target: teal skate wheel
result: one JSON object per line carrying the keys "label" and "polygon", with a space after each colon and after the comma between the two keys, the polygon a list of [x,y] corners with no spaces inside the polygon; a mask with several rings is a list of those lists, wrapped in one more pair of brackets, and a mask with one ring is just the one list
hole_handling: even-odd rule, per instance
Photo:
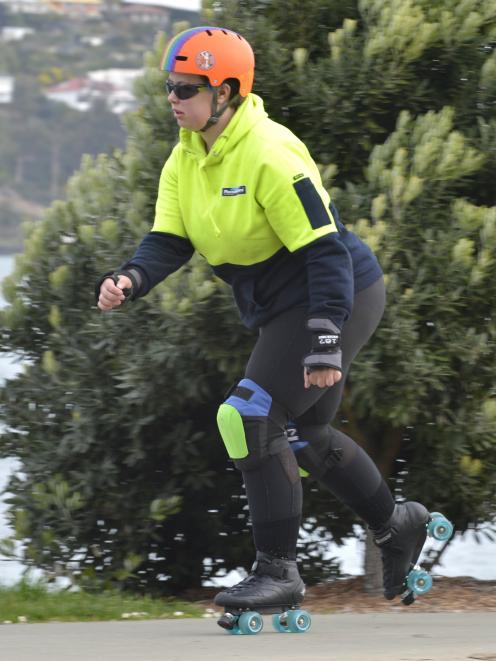
{"label": "teal skate wheel", "polygon": [[428,572],[424,570],[419,569],[417,570],[413,570],[408,574],[407,581],[407,585],[410,590],[416,594],[421,595],[427,593],[431,588],[433,583],[432,578]]}
{"label": "teal skate wheel", "polygon": [[238,626],[238,621],[239,617],[235,614],[229,612],[225,612],[219,619],[217,622],[218,625],[231,635],[236,635],[241,633]]}
{"label": "teal skate wheel", "polygon": [[427,527],[429,536],[439,541],[446,541],[453,535],[453,524],[441,514],[437,513],[433,513]]}
{"label": "teal skate wheel", "polygon": [[277,632],[282,633],[289,633],[290,631],[287,625],[287,612],[282,614],[274,614],[272,617],[272,623],[273,627]]}
{"label": "teal skate wheel", "polygon": [[239,629],[242,634],[253,635],[258,634],[263,628],[263,619],[259,613],[252,611],[244,612],[239,616],[238,625]]}
{"label": "teal skate wheel", "polygon": [[272,625],[277,632],[282,633],[290,633],[288,627],[287,618],[286,620],[287,613],[283,613],[281,614],[277,613],[272,616]]}
{"label": "teal skate wheel", "polygon": [[311,618],[308,612],[301,610],[292,610],[287,612],[287,625],[290,632],[295,633],[304,633],[310,629],[311,625]]}

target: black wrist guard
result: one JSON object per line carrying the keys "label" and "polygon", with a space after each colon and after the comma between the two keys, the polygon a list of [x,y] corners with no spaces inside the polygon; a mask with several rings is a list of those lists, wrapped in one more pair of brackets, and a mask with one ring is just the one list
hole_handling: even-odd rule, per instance
{"label": "black wrist guard", "polygon": [[106,278],[111,278],[117,286],[119,279],[121,275],[128,277],[132,283],[132,288],[126,288],[122,290],[125,297],[124,303],[128,300],[134,300],[141,284],[141,274],[135,269],[125,269],[121,270],[108,272],[101,277],[97,282],[95,286],[95,297],[97,303],[99,298],[101,285]]}
{"label": "black wrist guard", "polygon": [[312,318],[307,321],[307,327],[312,333],[312,340],[311,353],[306,356],[303,361],[303,365],[309,372],[318,369],[327,369],[331,368],[342,372],[342,357],[340,331],[333,322],[325,318]]}

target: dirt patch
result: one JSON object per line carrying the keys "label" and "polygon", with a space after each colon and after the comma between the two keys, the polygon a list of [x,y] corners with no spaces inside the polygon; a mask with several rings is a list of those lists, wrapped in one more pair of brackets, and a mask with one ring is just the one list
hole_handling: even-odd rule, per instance
{"label": "dirt patch", "polygon": [[388,601],[381,595],[369,595],[364,592],[363,585],[363,576],[335,581],[329,584],[319,585],[309,588],[308,596],[305,600],[306,607],[315,612],[359,612],[382,611],[409,610],[417,612],[468,611],[496,611],[496,581],[481,581],[468,577],[436,577],[432,589],[425,595],[419,598],[409,607],[403,606],[399,600]]}
{"label": "dirt patch", "polygon": [[[387,601],[380,595],[371,595],[364,592],[364,577],[341,578],[328,583],[308,587],[303,607],[314,613],[337,612],[389,612],[394,611],[435,612],[486,611],[496,611],[496,581],[482,581],[467,577],[435,577],[433,586],[429,593],[419,598],[409,607],[403,606],[399,600]],[[213,598],[218,589],[210,588],[189,596],[206,608],[218,610],[213,604]]]}

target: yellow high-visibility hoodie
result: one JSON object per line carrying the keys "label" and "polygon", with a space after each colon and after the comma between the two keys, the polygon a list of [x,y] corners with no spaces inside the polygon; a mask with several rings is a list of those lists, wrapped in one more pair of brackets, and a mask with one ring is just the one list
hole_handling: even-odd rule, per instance
{"label": "yellow high-visibility hoodie", "polygon": [[258,96],[249,94],[208,153],[200,133],[180,129],[180,139],[164,166],[160,179],[154,226],[125,268],[137,268],[141,275],[138,295],[142,295],[189,259],[195,250],[204,256],[216,274],[231,285],[243,321],[249,327],[259,327],[291,306],[307,306],[309,317],[329,317],[339,328],[351,312],[354,293],[373,283],[382,273],[376,259],[365,244],[342,226],[322,184],[318,169],[304,144],[287,128],[269,119]]}

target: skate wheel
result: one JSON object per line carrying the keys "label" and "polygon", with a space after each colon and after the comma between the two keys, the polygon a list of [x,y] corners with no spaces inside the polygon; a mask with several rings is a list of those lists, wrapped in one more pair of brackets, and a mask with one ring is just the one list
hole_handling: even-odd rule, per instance
{"label": "skate wheel", "polygon": [[225,630],[230,634],[240,634],[239,628],[237,624],[238,620],[238,617],[232,613],[226,612],[221,616],[217,622],[218,625]]}
{"label": "skate wheel", "polygon": [[253,611],[243,612],[239,617],[237,625],[241,634],[253,635],[257,634],[262,630],[263,626],[263,620],[260,614]]}
{"label": "skate wheel", "polygon": [[289,633],[290,631],[287,624],[287,612],[282,614],[274,614],[272,617],[272,623],[273,627],[277,632],[284,633]]}
{"label": "skate wheel", "polygon": [[453,535],[453,524],[440,513],[435,512],[430,515],[431,519],[427,526],[429,536],[439,541],[446,541]]}
{"label": "skate wheel", "polygon": [[431,588],[433,583],[432,578],[428,572],[424,570],[419,569],[417,570],[412,570],[409,574],[407,578],[407,585],[410,590],[414,593],[419,595],[427,593]]}
{"label": "skate wheel", "polygon": [[228,629],[226,629],[227,633],[231,635],[241,635],[242,633],[239,628],[239,627],[236,623],[232,628]]}
{"label": "skate wheel", "polygon": [[290,632],[295,633],[303,633],[309,630],[311,626],[311,618],[308,612],[301,610],[289,610],[286,615],[287,622],[287,626]]}

